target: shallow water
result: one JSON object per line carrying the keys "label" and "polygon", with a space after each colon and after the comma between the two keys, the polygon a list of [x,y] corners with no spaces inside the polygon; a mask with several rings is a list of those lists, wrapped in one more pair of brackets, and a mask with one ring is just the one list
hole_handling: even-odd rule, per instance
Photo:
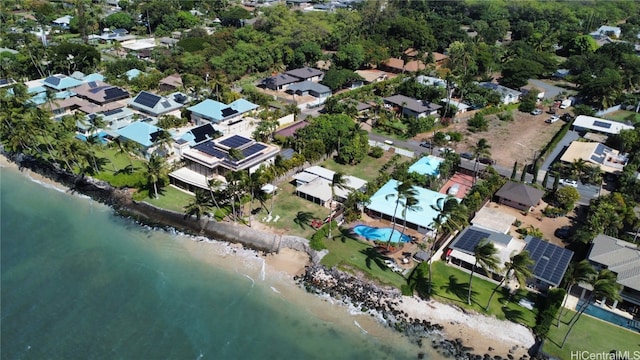
{"label": "shallow water", "polygon": [[428,349],[420,349],[369,316],[358,315],[356,310],[332,304],[330,300],[312,296],[293,284],[288,276],[268,269],[261,258],[251,251],[234,248],[224,243],[201,241],[177,233],[147,228],[114,215],[110,209],[89,199],[39,184],[11,168],[0,168],[1,319],[2,357],[9,359],[67,359],[84,358],[107,359],[357,359],[409,359],[424,351],[430,359],[438,358]]}

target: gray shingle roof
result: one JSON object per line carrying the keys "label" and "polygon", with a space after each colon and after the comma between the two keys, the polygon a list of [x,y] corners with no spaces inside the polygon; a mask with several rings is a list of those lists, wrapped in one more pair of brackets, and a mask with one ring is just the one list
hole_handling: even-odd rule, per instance
{"label": "gray shingle roof", "polygon": [[536,206],[544,195],[544,191],[540,190],[528,185],[522,183],[518,183],[509,181],[498,190],[496,196],[521,204],[532,206]]}
{"label": "gray shingle roof", "polygon": [[604,265],[610,270],[616,273],[618,283],[635,290],[640,291],[640,249],[634,244],[611,237],[600,233],[594,240],[588,258],[592,262]]}
{"label": "gray shingle roof", "polygon": [[398,94],[382,99],[386,102],[397,105],[410,110],[416,113],[420,113],[436,111],[442,108],[442,106],[428,102],[424,101]]}
{"label": "gray shingle roof", "polygon": [[284,73],[287,75],[293,76],[297,78],[305,80],[313,77],[320,76],[321,76],[325,73],[317,69],[308,67],[302,67],[304,68],[295,69],[287,71]]}
{"label": "gray shingle roof", "polygon": [[280,86],[297,82],[301,79],[298,78],[290,75],[284,74],[279,74],[272,76],[265,79],[263,81],[264,84],[270,86]]}

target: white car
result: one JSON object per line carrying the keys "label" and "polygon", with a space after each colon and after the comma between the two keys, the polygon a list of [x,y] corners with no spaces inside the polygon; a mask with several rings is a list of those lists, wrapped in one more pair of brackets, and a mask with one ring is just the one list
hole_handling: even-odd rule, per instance
{"label": "white car", "polygon": [[577,187],[578,185],[577,180],[567,179],[561,179],[559,182],[560,184],[568,186]]}
{"label": "white car", "polygon": [[549,119],[545,120],[545,122],[550,124],[553,123],[557,122],[560,118],[559,117],[554,115],[555,116],[550,117]]}

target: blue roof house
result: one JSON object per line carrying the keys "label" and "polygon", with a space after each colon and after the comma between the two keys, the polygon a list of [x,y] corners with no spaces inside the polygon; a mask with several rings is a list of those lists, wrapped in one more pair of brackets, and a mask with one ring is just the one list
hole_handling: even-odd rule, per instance
{"label": "blue roof house", "polygon": [[150,150],[154,147],[156,138],[158,137],[163,130],[155,126],[142,121],[137,121],[116,131],[123,139],[134,142],[140,145],[143,153],[150,154]]}
{"label": "blue roof house", "polygon": [[183,104],[176,102],[173,98],[169,97],[169,98],[151,93],[146,91],[142,91],[130,101],[129,106],[139,111],[155,117],[163,115],[172,115],[180,117],[179,109],[183,107]]}
{"label": "blue roof house", "polygon": [[417,173],[421,175],[425,175],[434,176],[439,178],[439,168],[440,164],[445,160],[435,156],[429,155],[421,158],[409,167],[408,171]]}
{"label": "blue roof house", "polygon": [[128,80],[130,81],[135,78],[142,74],[142,71],[137,69],[131,69],[127,71],[126,70],[125,75],[126,75]]}
{"label": "blue roof house", "polygon": [[56,74],[45,78],[43,82],[44,86],[48,87],[55,90],[61,91],[70,89],[79,86],[83,84],[83,82],[68,76],[60,74]]}
{"label": "blue roof house", "polygon": [[253,110],[257,109],[259,106],[244,99],[238,99],[228,105],[211,99],[207,99],[186,109],[191,112],[190,119],[197,125],[201,125],[207,123],[213,124],[215,129],[226,135],[238,133],[248,129],[250,121],[245,121],[243,117]]}

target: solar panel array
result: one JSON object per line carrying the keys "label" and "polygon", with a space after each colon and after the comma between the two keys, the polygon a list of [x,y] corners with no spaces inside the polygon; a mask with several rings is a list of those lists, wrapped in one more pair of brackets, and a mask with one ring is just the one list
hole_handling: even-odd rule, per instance
{"label": "solar panel array", "polygon": [[91,93],[95,94],[109,87],[107,86],[102,86],[98,87],[94,87],[89,90]]}
{"label": "solar panel array", "polygon": [[134,100],[134,102],[143,106],[150,108],[154,108],[156,105],[161,99],[161,97],[147,92],[141,92]]}
{"label": "solar panel array", "polygon": [[239,112],[238,111],[233,109],[229,107],[228,108],[222,109],[221,113],[223,117],[227,117],[235,114]]}
{"label": "solar panel array", "polygon": [[608,129],[611,128],[611,123],[599,121],[598,122],[597,120],[593,122],[593,126],[601,127],[604,128]]}
{"label": "solar panel array", "polygon": [[113,109],[115,110],[110,110],[102,113],[103,116],[109,116],[123,112],[123,110],[121,109]]}
{"label": "solar panel array", "polygon": [[0,85],[7,85],[9,82],[9,80],[4,78],[0,78]]}
{"label": "solar panel array", "polygon": [[165,108],[169,108],[171,107],[171,103],[170,102],[165,100],[166,101],[164,101],[161,103],[164,108],[167,109]]}
{"label": "solar panel array", "polygon": [[230,137],[219,142],[222,145],[229,148],[240,148],[245,145],[251,142],[252,142],[252,140],[238,135],[235,135]]}
{"label": "solar panel array", "polygon": [[182,104],[182,103],[186,102],[187,98],[185,95],[181,94],[175,94],[174,96],[174,100],[177,102]]}
{"label": "solar panel array", "polygon": [[256,143],[252,145],[243,150],[242,152],[245,157],[246,158],[251,157],[256,154],[257,154],[266,148],[267,148],[267,146],[263,144],[259,143]]}
{"label": "solar panel array", "polygon": [[490,233],[470,228],[468,228],[462,232],[460,236],[452,246],[454,248],[455,248],[472,253],[474,252],[475,248],[480,242],[482,240],[489,237]]}
{"label": "solar panel array", "polygon": [[104,100],[107,101],[115,100],[125,98],[129,96],[129,93],[121,88],[117,87],[112,87],[105,90],[105,95]]}
{"label": "solar panel array", "polygon": [[533,271],[534,276],[544,281],[557,286],[561,281],[573,255],[572,251],[558,246],[535,237],[531,237],[525,248],[534,262]]}
{"label": "solar panel array", "polygon": [[47,78],[46,77],[45,82],[51,84],[55,86],[57,86],[60,84],[61,80],[60,78],[53,76],[51,76]]}
{"label": "solar panel array", "polygon": [[98,86],[96,82],[94,81],[90,81],[89,83],[88,81],[88,86],[91,88],[96,88]]}
{"label": "solar panel array", "polygon": [[209,141],[197,145],[193,147],[195,149],[202,152],[215,157],[223,159],[227,159],[228,158],[228,154],[220,149],[216,148],[214,143],[210,141]]}

